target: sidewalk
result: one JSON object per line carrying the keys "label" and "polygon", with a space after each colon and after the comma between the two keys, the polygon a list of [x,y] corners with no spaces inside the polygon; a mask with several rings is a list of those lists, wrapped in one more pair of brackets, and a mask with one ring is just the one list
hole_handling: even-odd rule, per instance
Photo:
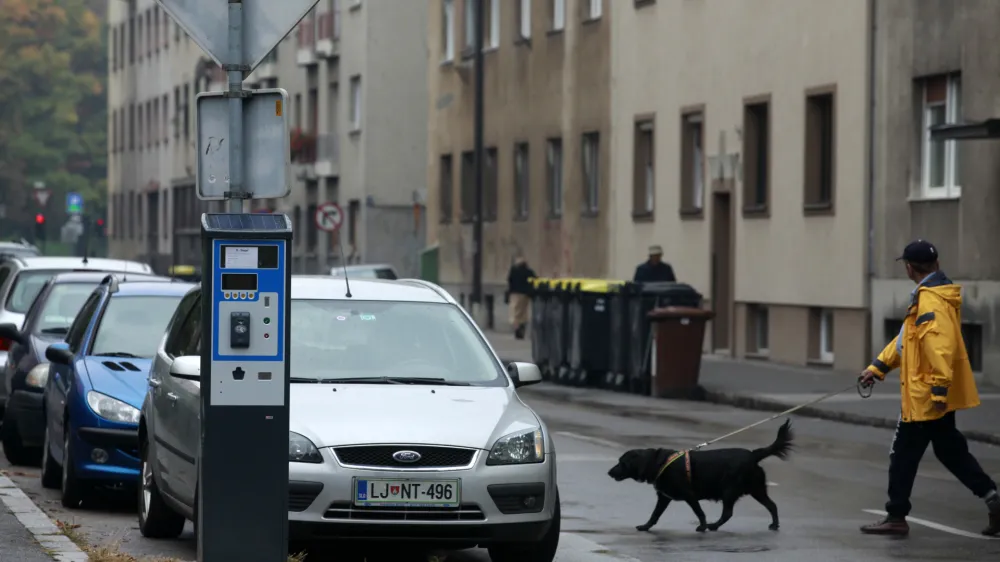
{"label": "sidewalk", "polygon": [[[762,361],[743,361],[709,355],[704,355],[699,382],[705,388],[707,401],[751,409],[779,412],[810,401],[837,390],[845,389],[857,380],[858,373],[846,373],[816,368],[788,366]],[[863,401],[853,389],[798,411],[800,415],[855,424],[882,427],[895,427],[900,409],[898,380],[891,373],[885,382],[877,385],[871,397]],[[969,439],[1000,445],[1000,389],[981,382],[979,388],[982,406],[958,414],[959,426]],[[488,337],[504,361],[531,361],[530,340],[515,340],[511,334],[487,332]],[[588,391],[604,393],[608,392],[594,389]]]}
{"label": "sidewalk", "polygon": [[61,532],[47,515],[42,512],[7,476],[0,475],[0,562],[88,562],[88,557]]}

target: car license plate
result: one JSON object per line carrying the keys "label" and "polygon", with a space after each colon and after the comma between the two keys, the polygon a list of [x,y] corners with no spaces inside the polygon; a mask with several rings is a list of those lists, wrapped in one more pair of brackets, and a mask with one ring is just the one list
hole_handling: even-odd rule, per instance
{"label": "car license plate", "polygon": [[359,479],[354,480],[355,505],[362,506],[429,507],[458,507],[460,503],[460,480],[420,480],[398,479]]}

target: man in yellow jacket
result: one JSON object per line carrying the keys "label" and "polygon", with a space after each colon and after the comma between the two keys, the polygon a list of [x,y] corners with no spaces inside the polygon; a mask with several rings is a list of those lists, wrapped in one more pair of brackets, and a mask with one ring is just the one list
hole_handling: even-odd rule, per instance
{"label": "man in yellow jacket", "polygon": [[861,528],[861,533],[903,536],[910,532],[906,519],[911,509],[910,496],[921,458],[930,443],[939,461],[977,496],[986,502],[989,512],[989,525],[981,532],[989,536],[1000,534],[1000,499],[995,482],[987,475],[969,451],[966,439],[956,427],[955,411],[979,406],[980,401],[961,330],[961,287],[953,282],[939,269],[938,252],[932,244],[919,239],[906,246],[900,260],[905,263],[908,277],[917,283],[899,335],[888,345],[862,374],[862,383],[869,386],[894,369],[900,367],[902,409],[890,453],[887,518]]}

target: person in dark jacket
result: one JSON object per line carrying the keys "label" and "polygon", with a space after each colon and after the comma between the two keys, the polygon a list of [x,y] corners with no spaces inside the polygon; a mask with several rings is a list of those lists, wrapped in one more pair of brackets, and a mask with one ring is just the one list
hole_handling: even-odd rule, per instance
{"label": "person in dark jacket", "polygon": [[673,270],[670,264],[662,261],[663,251],[659,245],[654,245],[649,247],[649,259],[637,267],[635,272],[633,281],[636,283],[653,282],[676,282],[676,278]]}
{"label": "person in dark jacket", "polygon": [[530,280],[536,277],[535,273],[528,265],[524,257],[519,256],[515,260],[509,271],[508,277],[509,321],[517,339],[524,339],[529,314],[530,296],[533,288]]}

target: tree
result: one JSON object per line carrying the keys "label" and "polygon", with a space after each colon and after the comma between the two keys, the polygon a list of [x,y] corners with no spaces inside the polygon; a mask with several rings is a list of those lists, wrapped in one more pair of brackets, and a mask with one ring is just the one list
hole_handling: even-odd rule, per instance
{"label": "tree", "polygon": [[13,223],[14,231],[26,232],[34,216],[35,203],[31,199],[31,185],[42,180],[52,192],[47,215],[59,220],[64,213],[61,204],[67,192],[78,190],[92,207],[103,208],[105,196],[107,137],[107,110],[106,97],[107,51],[104,25],[92,7],[94,0],[0,0],[0,203],[7,205],[7,225]]}

